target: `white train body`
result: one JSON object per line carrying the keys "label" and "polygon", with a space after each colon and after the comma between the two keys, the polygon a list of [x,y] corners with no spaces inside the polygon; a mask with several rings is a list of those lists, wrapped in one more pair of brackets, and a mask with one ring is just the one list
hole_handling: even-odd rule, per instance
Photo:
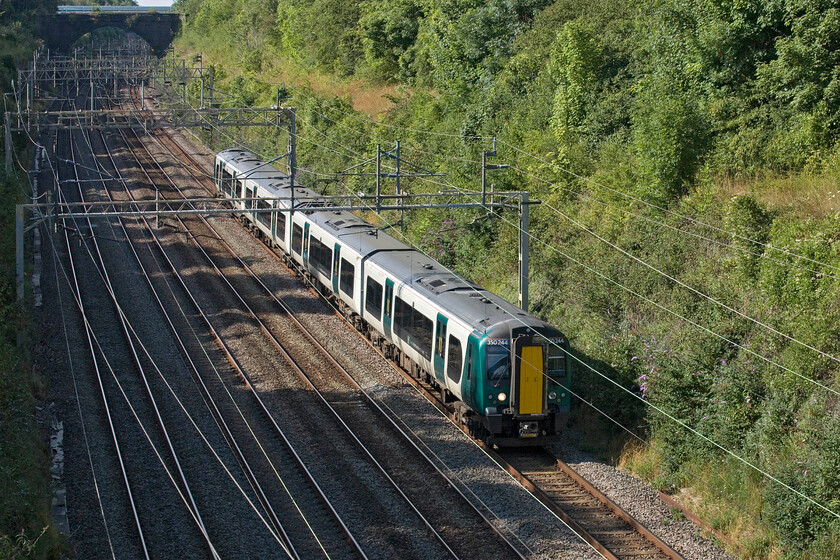
{"label": "white train body", "polygon": [[478,286],[455,275],[434,260],[390,236],[350,212],[333,210],[319,194],[303,186],[294,186],[295,207],[290,219],[290,178],[248,151],[229,149],[216,155],[214,179],[221,196],[237,199],[246,225],[269,245],[281,249],[289,262],[294,263],[377,347],[411,373],[434,384],[447,399],[460,401],[461,419],[473,433],[500,445],[522,445],[539,443],[559,433],[568,413],[570,401],[568,343],[559,331]]}

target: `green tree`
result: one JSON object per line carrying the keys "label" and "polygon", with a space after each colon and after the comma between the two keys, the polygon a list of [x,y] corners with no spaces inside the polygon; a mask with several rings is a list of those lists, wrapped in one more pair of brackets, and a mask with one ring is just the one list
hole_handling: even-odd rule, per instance
{"label": "green tree", "polygon": [[641,80],[637,86],[637,95],[633,115],[634,144],[645,183],[642,187],[642,193],[663,204],[673,202],[687,192],[707,147],[708,136],[707,125],[695,95],[671,75],[656,73]]}
{"label": "green tree", "polygon": [[414,67],[415,44],[418,34],[420,21],[424,16],[421,4],[416,0],[399,0],[395,1],[369,0],[361,4],[362,14],[359,22],[361,39],[367,65],[373,75],[385,81],[410,81],[415,74]]}
{"label": "green tree", "polygon": [[548,68],[557,85],[557,90],[555,94],[551,122],[560,143],[568,143],[576,133],[581,132],[588,109],[596,103],[595,97],[599,87],[600,70],[603,64],[603,54],[601,46],[597,43],[595,31],[591,26],[577,20],[565,24],[559,33],[551,51],[551,57]]}

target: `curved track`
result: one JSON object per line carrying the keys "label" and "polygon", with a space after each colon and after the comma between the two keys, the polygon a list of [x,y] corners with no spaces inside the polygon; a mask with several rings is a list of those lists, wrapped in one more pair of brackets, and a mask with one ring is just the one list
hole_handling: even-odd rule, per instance
{"label": "curved track", "polygon": [[[678,559],[682,557],[640,523],[634,519],[566,465],[543,450],[535,452],[519,451],[507,451],[498,453],[484,446],[486,450],[493,455],[496,461],[516,478],[541,501],[605,558],[623,558]],[[439,408],[452,416],[451,408],[440,402],[438,393],[425,388],[428,397],[434,400]],[[404,376],[415,385],[419,385],[416,379],[400,369]]]}
{"label": "curved track", "polygon": [[[260,300],[255,291],[268,291],[252,274],[249,281],[234,269],[248,268],[241,261],[234,267],[235,253],[221,243],[220,237],[207,222],[190,219],[190,224],[179,222],[180,231],[186,232],[211,266],[228,291],[238,299],[237,309],[247,310],[259,329],[275,348],[286,354],[289,363],[305,364],[310,373],[309,389],[317,394],[317,384],[328,388],[319,398],[324,405],[331,405],[330,413],[341,425],[354,427],[347,430],[356,447],[380,472],[436,539],[444,554],[457,558],[472,557],[482,551],[482,557],[489,549],[495,557],[521,557],[505,540],[494,536],[495,529],[456,492],[442,492],[432,500],[421,484],[432,476],[442,477],[441,482],[447,481],[428,459],[424,461],[418,449],[394,426],[395,434],[383,439],[380,422],[371,422],[375,407],[372,400],[369,409],[360,414],[345,400],[350,393],[361,395],[359,386],[335,388],[335,375],[325,376],[321,370],[329,357],[316,347],[297,348],[287,352],[272,331],[291,328],[276,325],[276,306],[281,303],[275,298],[267,307],[258,305],[256,310],[250,309],[251,301]],[[159,188],[172,190],[174,183],[159,165],[151,164],[152,172],[143,171],[148,184],[157,183]],[[132,154],[138,163],[150,164],[152,158],[142,155],[143,147],[136,139],[128,139]],[[249,388],[257,394],[256,388],[261,382],[252,380],[238,367]],[[228,360],[234,363],[241,361],[236,350],[225,349]],[[300,408],[300,414],[285,415],[303,418],[313,413],[311,408]],[[203,312],[207,325],[216,333],[225,329],[213,326],[208,317],[211,313]],[[295,331],[285,334],[297,340],[302,339],[299,323]],[[196,293],[190,298],[196,309],[205,304],[198,301],[201,296]],[[171,271],[184,268],[168,259]],[[287,409],[300,405],[288,401],[281,405]],[[156,245],[160,250],[165,244],[154,236]],[[278,424],[280,415],[275,412],[271,423]],[[266,403],[265,408],[279,407],[278,403]],[[147,236],[155,229],[147,223]],[[187,282],[181,281],[182,288],[188,291]],[[476,530],[476,524],[485,526],[485,530]],[[304,367],[296,367],[302,376]],[[343,454],[348,452],[344,443]],[[218,344],[224,344],[219,336]],[[369,448],[379,447],[375,452]],[[380,463],[390,461],[387,466]],[[414,459],[406,461],[413,454]]]}

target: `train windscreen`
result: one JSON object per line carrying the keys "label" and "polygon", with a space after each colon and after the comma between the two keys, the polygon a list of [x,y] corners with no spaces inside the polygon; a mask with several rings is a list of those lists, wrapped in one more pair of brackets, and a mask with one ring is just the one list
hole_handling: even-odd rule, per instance
{"label": "train windscreen", "polygon": [[510,379],[511,366],[510,357],[510,349],[506,346],[494,346],[486,346],[487,379],[492,382],[498,387],[501,382]]}

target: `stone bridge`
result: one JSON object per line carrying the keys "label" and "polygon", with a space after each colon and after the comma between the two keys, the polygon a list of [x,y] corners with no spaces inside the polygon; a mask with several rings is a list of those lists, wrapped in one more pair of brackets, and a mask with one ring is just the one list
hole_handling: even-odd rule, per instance
{"label": "stone bridge", "polygon": [[113,9],[117,7],[106,7],[98,8],[61,6],[56,14],[40,17],[36,26],[36,33],[44,41],[47,48],[55,51],[68,52],[74,42],[87,33],[106,27],[113,27],[136,33],[150,44],[155,54],[162,57],[181,27],[180,13],[165,10],[161,11],[147,8]]}

